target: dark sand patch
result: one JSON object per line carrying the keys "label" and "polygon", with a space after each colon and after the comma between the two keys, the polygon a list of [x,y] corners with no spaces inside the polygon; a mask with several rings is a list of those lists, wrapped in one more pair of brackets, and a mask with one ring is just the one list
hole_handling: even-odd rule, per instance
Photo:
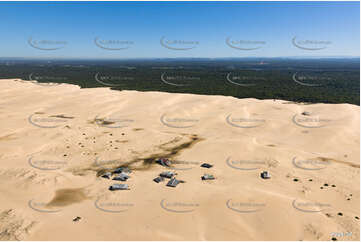
{"label": "dark sand patch", "polygon": [[73,168],[67,171],[71,171],[74,175],[83,176],[90,172],[95,172],[98,177],[103,175],[106,172],[111,172],[118,168],[128,168],[135,171],[147,170],[151,168],[155,165],[158,158],[169,158],[167,159],[173,158],[179,155],[183,151],[191,148],[197,143],[204,140],[203,138],[199,138],[197,135],[186,135],[190,140],[186,142],[170,147],[164,147],[175,142],[182,139],[178,137],[169,142],[167,142],[157,146],[157,148],[161,149],[162,151],[143,157],[136,158],[132,160],[128,161],[123,161],[121,165],[115,163],[112,167],[104,168],[106,167],[93,164],[90,166],[78,168]]}
{"label": "dark sand patch", "polygon": [[120,143],[127,143],[130,141],[128,140],[115,140],[115,142]]}
{"label": "dark sand patch", "polygon": [[54,197],[47,205],[49,207],[56,206],[58,207],[67,206],[74,203],[78,203],[83,201],[90,198],[86,196],[86,195],[83,188],[76,188],[74,189],[60,189],[55,192],[55,196]]}
{"label": "dark sand patch", "polygon": [[359,164],[355,164],[351,162],[338,160],[330,158],[322,157],[318,157],[315,159],[317,159],[324,162],[332,162],[336,163],[343,164],[356,168],[360,168],[360,165]]}
{"label": "dark sand patch", "polygon": [[[143,158],[139,158],[135,159],[115,168],[119,168],[121,167],[128,168],[132,170],[147,170],[151,168],[152,166],[156,164],[156,160],[160,158],[160,157],[169,159],[173,158],[177,156],[183,151],[192,147],[197,143],[205,139],[200,138],[195,135],[191,135],[193,136],[190,136],[191,140],[187,142],[168,148],[164,148],[165,145],[170,143],[169,142],[160,145],[157,147],[161,149],[165,152],[155,153]],[[97,177],[105,173],[103,172],[109,171],[109,170],[102,169],[97,172]]]}
{"label": "dark sand patch", "polygon": [[173,144],[178,142],[183,138],[181,137],[176,137],[174,138],[170,141],[167,142],[160,145],[160,146],[158,147],[162,149],[168,145]]}

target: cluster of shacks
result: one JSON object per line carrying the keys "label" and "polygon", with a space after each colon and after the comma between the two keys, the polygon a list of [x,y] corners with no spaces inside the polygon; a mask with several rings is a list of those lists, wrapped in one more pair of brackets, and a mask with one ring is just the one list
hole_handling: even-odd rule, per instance
{"label": "cluster of shacks", "polygon": [[[172,171],[166,171],[161,173],[160,172],[159,176],[153,179],[154,182],[158,183],[162,182],[166,179],[171,179],[167,182],[166,186],[172,187],[176,187],[178,184],[182,183],[186,182],[185,181],[177,179],[176,176],[178,174]],[[157,163],[165,167],[171,167],[172,161],[166,158],[161,158],[157,160]],[[200,178],[203,180],[214,180],[215,178],[213,175],[209,174],[205,174]],[[213,165],[207,163],[203,163],[200,167],[204,168],[208,168],[208,169],[213,167]]]}
{"label": "cluster of shacks", "polygon": [[[165,186],[171,187],[175,187],[181,183],[185,183],[185,181],[175,178],[178,174],[173,171],[165,171],[160,173],[157,177],[153,179],[154,182],[159,183],[163,182],[167,179],[169,179]],[[117,181],[127,181],[130,177],[131,170],[129,168],[121,167],[111,172],[105,172],[102,176],[103,178],[110,179]],[[130,190],[128,184],[114,184],[109,187],[110,191],[119,190]],[[165,167],[171,167],[172,161],[166,158],[157,159],[157,163]],[[201,178],[201,180],[212,180],[217,179],[211,174],[204,174]],[[259,175],[264,179],[269,179],[272,177],[268,171],[264,171]],[[213,165],[206,163],[204,163],[199,166],[203,168],[209,169],[213,167]]]}
{"label": "cluster of shacks", "polygon": [[[112,172],[105,172],[101,177],[108,179],[111,179],[117,181],[126,181],[130,178],[129,173],[130,175],[131,171],[129,168],[121,167],[116,169]],[[128,185],[129,184],[114,184],[109,187],[109,190],[113,191],[116,190],[128,190],[130,189]]]}

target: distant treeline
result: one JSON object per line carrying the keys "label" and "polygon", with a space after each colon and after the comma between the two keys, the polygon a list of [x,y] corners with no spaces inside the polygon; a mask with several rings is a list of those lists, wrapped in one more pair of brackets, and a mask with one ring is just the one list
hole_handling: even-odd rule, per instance
{"label": "distant treeline", "polygon": [[77,84],[83,88],[103,87],[108,86],[116,90],[160,91],[175,93],[189,93],[209,95],[222,95],[240,98],[280,99],[298,102],[325,103],[347,103],[360,105],[360,78],[359,59],[260,59],[251,58],[247,59],[224,59],[220,60],[200,59],[185,59],[117,60],[100,61],[90,60],[0,60],[0,78],[21,78],[25,80],[36,80],[44,83],[48,82]]}

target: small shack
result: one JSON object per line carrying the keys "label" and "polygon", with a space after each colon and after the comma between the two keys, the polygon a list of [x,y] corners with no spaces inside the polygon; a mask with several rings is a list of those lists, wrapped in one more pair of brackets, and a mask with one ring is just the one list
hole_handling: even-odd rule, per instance
{"label": "small shack", "polygon": [[110,186],[109,189],[110,190],[112,191],[117,190],[130,190],[128,185],[126,184],[114,184]]}
{"label": "small shack", "polygon": [[157,183],[164,181],[164,178],[159,176],[159,177],[154,178],[153,181]]}
{"label": "small shack", "polygon": [[169,178],[169,179],[173,177],[173,176],[177,174],[171,171],[167,171],[165,172],[160,173],[160,177]]}
{"label": "small shack", "polygon": [[174,178],[173,178],[170,180],[169,181],[166,186],[172,187],[176,187],[180,182],[180,181]]}
{"label": "small shack", "polygon": [[105,172],[101,177],[103,178],[110,179],[110,178],[112,175],[112,173],[110,172]]}
{"label": "small shack", "polygon": [[120,174],[114,177],[113,180],[124,181],[125,181],[129,178],[130,178],[127,174],[121,173]]}
{"label": "small shack", "polygon": [[121,167],[117,168],[112,172],[117,174],[120,173],[131,173],[131,170],[129,168],[125,167]]}
{"label": "small shack", "polygon": [[159,158],[161,159],[157,159],[156,162],[161,165],[163,166],[170,167],[171,165],[171,160],[170,160],[166,158]]}

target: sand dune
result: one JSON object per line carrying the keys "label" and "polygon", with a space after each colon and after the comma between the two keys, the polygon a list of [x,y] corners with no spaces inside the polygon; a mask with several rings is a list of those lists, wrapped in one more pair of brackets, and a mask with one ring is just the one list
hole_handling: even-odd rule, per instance
{"label": "sand dune", "polygon": [[[360,194],[360,107],[348,104],[299,104],[281,100],[236,99],[232,97],[128,91],[113,91],[106,88],[82,89],[74,85],[44,85],[18,80],[0,80],[0,240],[332,240],[359,240]],[[100,176],[121,166],[126,166],[132,170],[126,182],[117,182]],[[173,188],[165,185],[168,180],[160,183],[152,182],[160,172],[174,170],[178,179],[186,181]],[[130,190],[109,191],[108,187],[115,183],[129,184]],[[165,167],[155,162],[160,156],[176,161],[171,167]],[[200,177],[206,173],[214,175],[216,180],[202,181]],[[261,179],[260,172],[268,170],[272,177],[267,180]],[[202,162],[213,164],[209,169],[199,167]]]}

